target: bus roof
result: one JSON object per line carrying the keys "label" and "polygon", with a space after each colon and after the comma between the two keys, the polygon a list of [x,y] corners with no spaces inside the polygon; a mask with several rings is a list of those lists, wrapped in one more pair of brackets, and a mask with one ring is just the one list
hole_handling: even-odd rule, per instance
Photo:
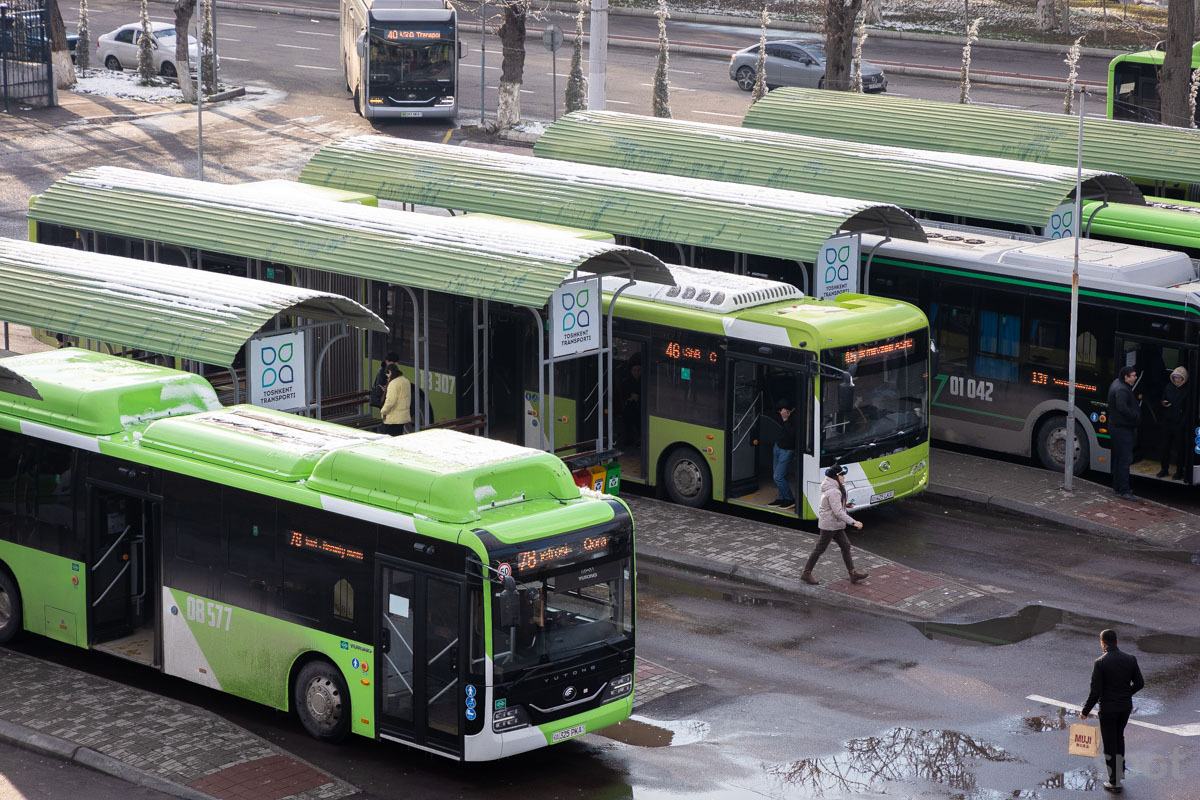
{"label": "bus roof", "polygon": [[544,501],[556,507],[581,495],[564,463],[549,453],[448,430],[428,430],[399,437],[385,436],[278,411],[244,405],[221,408],[210,384],[194,374],[84,350],[64,349],[0,359],[0,428],[16,429],[32,435],[179,471],[223,470],[223,483],[246,486],[246,475],[315,494],[310,504],[336,510],[340,500],[455,524],[465,524],[492,512],[525,501]]}
{"label": "bus roof", "polygon": [[[1062,114],[1017,109],[922,100],[914,98],[790,88],[780,88],[751,106],[742,123],[743,127],[850,141],[959,153],[1057,165],[1074,169],[1077,162],[1079,118]],[[1114,172],[1137,180],[1200,183],[1200,130],[1092,117],[1083,118],[1083,167]]]}
{"label": "bus roof", "polygon": [[1145,206],[1134,206],[1123,204],[1103,204],[1096,201],[1083,203],[1082,218],[1090,221],[1088,230],[1095,235],[1118,237],[1124,239],[1136,236],[1138,240],[1168,248],[1177,247],[1193,251],[1200,248],[1200,209],[1184,201],[1155,201]]}
{"label": "bus roof", "polygon": [[148,268],[145,261],[11,239],[0,239],[0,320],[216,365],[230,366],[247,341],[277,314],[290,313],[313,320],[342,322],[365,329],[386,332],[387,327],[379,317],[358,303],[336,294],[163,264]]}
{"label": "bus roof", "polygon": [[[1057,208],[1075,193],[1077,170],[1043,164],[840,141],[767,131],[601,111],[579,111],[560,117],[542,136],[533,148],[537,156],[778,188],[810,191],[817,189],[836,195],[894,203],[902,208],[1044,228]],[[1125,177],[1086,169],[1083,174],[1083,195],[1104,197],[1111,202],[1142,203],[1142,193]]]}
{"label": "bus roof", "polygon": [[382,199],[505,216],[648,239],[813,262],[825,241],[839,231],[885,231],[895,238],[923,239],[920,226],[910,215],[891,204],[655,174],[634,169],[616,169],[478,149],[378,136],[358,136],[322,147],[302,169],[299,181],[374,193]]}
{"label": "bus roof", "polygon": [[164,242],[245,257],[541,309],[565,278],[578,269],[596,273],[632,273],[641,279],[671,281],[670,275],[656,257],[632,248],[568,237],[536,235],[527,230],[474,232],[455,220],[408,212],[336,202],[258,195],[216,184],[114,167],[94,167],[68,174],[30,200],[29,220]]}
{"label": "bus roof", "polygon": [[606,232],[546,223],[523,220],[492,214],[471,212],[452,217],[465,227],[482,231],[494,230],[499,231],[509,230],[525,226],[529,230],[540,234],[561,235],[588,240],[612,243],[615,241],[613,235]]}
{"label": "bus roof", "polygon": [[298,184],[294,181],[282,179],[247,182],[243,184],[223,184],[229,191],[261,201],[278,200],[289,202],[300,200],[308,200],[342,202],[374,206],[378,206],[378,199],[372,194],[339,189]]}

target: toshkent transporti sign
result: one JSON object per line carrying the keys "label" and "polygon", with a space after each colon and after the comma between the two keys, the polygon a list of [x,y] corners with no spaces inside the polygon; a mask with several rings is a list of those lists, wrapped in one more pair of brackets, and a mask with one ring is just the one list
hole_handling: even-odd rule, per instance
{"label": "toshkent transporti sign", "polygon": [[598,276],[564,282],[553,294],[551,299],[550,348],[551,357],[559,357],[597,350],[601,345],[600,285]]}
{"label": "toshkent transporti sign", "polygon": [[814,287],[813,296],[820,300],[836,298],[840,294],[858,291],[859,256],[859,235],[833,236],[822,246],[814,272]]}
{"label": "toshkent transporti sign", "polygon": [[305,337],[302,331],[252,339],[249,348],[249,363],[250,403],[257,406],[282,410],[299,410],[307,406]]}

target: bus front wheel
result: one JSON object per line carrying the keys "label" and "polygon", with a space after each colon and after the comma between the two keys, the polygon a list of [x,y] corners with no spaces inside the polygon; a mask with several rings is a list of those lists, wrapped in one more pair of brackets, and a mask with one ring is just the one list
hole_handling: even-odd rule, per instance
{"label": "bus front wheel", "polygon": [[711,496],[712,486],[711,472],[699,453],[689,447],[682,447],[673,451],[667,460],[664,471],[666,490],[672,501],[681,505],[697,508],[704,506]]}
{"label": "bus front wheel", "polygon": [[21,628],[22,623],[21,602],[19,591],[14,580],[0,567],[0,643],[5,643],[13,639]]}
{"label": "bus front wheel", "polygon": [[313,738],[328,742],[341,742],[349,733],[351,721],[350,697],[344,680],[338,671],[326,661],[317,660],[308,663],[301,669],[295,684],[294,697],[297,713],[304,728]]}
{"label": "bus front wheel", "polygon": [[[1038,431],[1037,440],[1037,456],[1042,466],[1047,469],[1063,473],[1065,468],[1067,440],[1066,417],[1062,415],[1054,415],[1042,424]],[[1078,421],[1074,424],[1076,429],[1073,474],[1081,475],[1089,468],[1090,462],[1089,440],[1083,427]]]}

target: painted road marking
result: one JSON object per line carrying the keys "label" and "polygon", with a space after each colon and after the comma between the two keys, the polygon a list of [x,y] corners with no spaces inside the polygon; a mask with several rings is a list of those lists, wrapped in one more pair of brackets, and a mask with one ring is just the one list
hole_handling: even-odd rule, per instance
{"label": "painted road marking", "polygon": [[[1200,736],[1200,723],[1185,724],[1170,726],[1159,725],[1130,718],[1129,724],[1176,735],[1185,736]],[[1076,712],[1081,711],[1081,706],[1060,701],[1038,695],[1029,695],[1026,699],[1059,707]]]}

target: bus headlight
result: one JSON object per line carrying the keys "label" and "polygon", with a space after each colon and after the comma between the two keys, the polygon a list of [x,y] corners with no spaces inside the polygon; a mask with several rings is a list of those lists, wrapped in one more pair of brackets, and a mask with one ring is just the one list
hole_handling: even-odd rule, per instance
{"label": "bus headlight", "polygon": [[521,706],[497,710],[493,715],[493,732],[500,733],[520,729],[529,726],[530,722],[527,714]]}
{"label": "bus headlight", "polygon": [[923,471],[927,468],[927,460],[921,460],[910,469],[910,474],[916,474]]}
{"label": "bus headlight", "polygon": [[633,684],[634,675],[631,673],[627,673],[612,680],[604,696],[603,702],[607,702],[618,699],[627,695],[631,692]]}

